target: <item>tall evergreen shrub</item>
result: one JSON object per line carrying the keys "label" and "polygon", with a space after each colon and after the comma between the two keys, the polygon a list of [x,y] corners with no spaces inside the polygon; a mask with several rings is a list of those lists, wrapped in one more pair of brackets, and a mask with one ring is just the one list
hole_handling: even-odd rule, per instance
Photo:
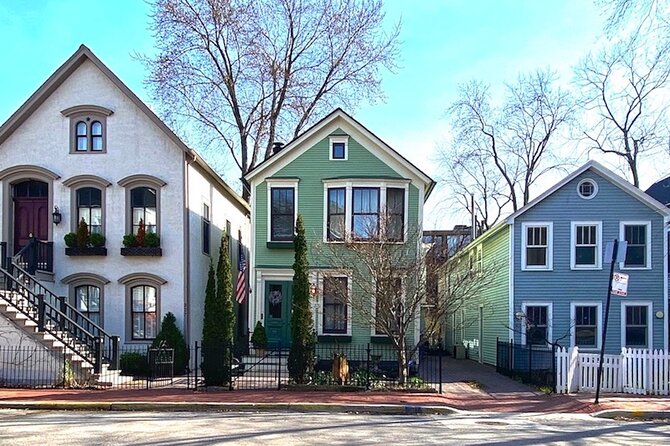
{"label": "tall evergreen shrub", "polygon": [[174,375],[180,375],[184,374],[188,360],[187,346],[183,335],[176,323],[176,318],[173,313],[169,312],[164,316],[160,331],[152,344],[152,348],[159,348],[164,341],[164,347],[174,349]]}

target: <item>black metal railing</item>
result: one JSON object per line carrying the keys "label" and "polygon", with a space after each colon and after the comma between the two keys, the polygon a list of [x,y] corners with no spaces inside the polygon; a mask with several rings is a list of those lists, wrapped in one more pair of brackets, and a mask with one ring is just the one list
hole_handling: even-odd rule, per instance
{"label": "black metal railing", "polygon": [[2,293],[0,297],[7,301],[21,311],[24,315],[37,324],[39,331],[45,331],[61,342],[69,349],[92,364],[96,373],[100,371],[104,362],[108,363],[110,369],[118,368],[119,356],[118,352],[119,344],[119,337],[111,336],[89,318],[67,302],[66,298],[57,296],[41,284],[27,271],[19,265],[19,259],[16,255],[6,269],[1,267],[0,274],[6,293]]}
{"label": "black metal railing", "polygon": [[556,387],[556,364],[555,360],[556,346],[549,347],[515,344],[512,338],[509,342],[497,340],[496,361],[496,371],[501,374],[520,380],[525,383],[540,386],[549,386],[555,393]]}
{"label": "black metal railing", "polygon": [[34,274],[38,271],[53,272],[53,242],[45,242],[32,237],[27,244],[16,253],[13,257],[12,262],[17,264],[26,270],[31,274]]}
{"label": "black metal railing", "polygon": [[71,363],[67,361],[67,356],[62,349],[48,348],[35,346],[31,347],[19,346],[0,346],[0,387],[29,388],[62,387],[70,385],[75,381]]}
{"label": "black metal railing", "polygon": [[0,242],[0,268],[6,269],[8,264],[7,242]]}

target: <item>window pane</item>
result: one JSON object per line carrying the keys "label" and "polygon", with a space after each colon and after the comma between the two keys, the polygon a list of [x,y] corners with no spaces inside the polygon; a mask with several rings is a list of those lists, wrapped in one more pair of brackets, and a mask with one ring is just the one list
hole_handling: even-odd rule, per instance
{"label": "window pane", "polygon": [[633,246],[629,245],[627,248],[625,262],[625,266],[645,266],[646,262],[646,246]]}
{"label": "window pane", "polygon": [[628,243],[625,261],[625,266],[640,267],[646,267],[647,229],[646,225],[624,225],[624,233],[625,239]]}
{"label": "window pane", "polygon": [[596,247],[576,247],[575,258],[575,263],[578,265],[595,265],[596,261]]}
{"label": "window pane", "polygon": [[293,239],[294,231],[294,188],[272,188],[271,193],[271,240],[278,241],[289,241]]}
{"label": "window pane", "polygon": [[132,312],[140,312],[144,311],[144,296],[143,287],[139,286],[140,287],[134,287],[131,292],[132,294]]}
{"label": "window pane", "polygon": [[547,266],[546,259],[546,248],[535,248],[529,247],[526,251],[527,255],[526,256],[526,262],[528,266]]}
{"label": "window pane", "polygon": [[403,239],[404,226],[405,190],[397,188],[387,188],[387,213],[388,219],[387,236],[389,240],[399,241]]}
{"label": "window pane", "polygon": [[157,300],[156,295],[156,289],[153,287],[147,286],[144,287],[145,291],[145,303],[146,301],[145,311],[150,312],[156,312],[156,304]]}
{"label": "window pane", "polygon": [[76,287],[77,302],[77,306],[79,310],[84,312],[88,311],[88,291],[86,286]]}
{"label": "window pane", "polygon": [[328,240],[344,240],[345,234],[345,215],[331,215],[329,225]]}
{"label": "window pane", "polygon": [[79,136],[81,137],[77,137],[77,145],[76,149],[79,151],[86,151],[87,149],[87,138],[84,136]]}
{"label": "window pane", "polygon": [[157,317],[156,313],[145,313],[145,338],[150,339],[155,338],[157,333]]}
{"label": "window pane", "polygon": [[344,159],[345,155],[345,144],[341,142],[336,142],[332,144],[332,158],[335,159]]}
{"label": "window pane", "polygon": [[136,313],[132,315],[133,325],[133,339],[144,339],[144,332],[145,334],[144,325],[144,313]]}
{"label": "window pane", "polygon": [[149,207],[145,209],[145,224],[154,226],[157,222],[157,220],[156,216],[157,216],[155,207],[154,208]]}
{"label": "window pane", "polygon": [[92,150],[96,151],[100,151],[104,148],[102,143],[103,141],[102,137],[94,136],[92,138]]}
{"label": "window pane", "polygon": [[102,136],[102,126],[100,122],[98,121],[94,121],[91,126],[91,130],[92,136]]}
{"label": "window pane", "polygon": [[597,337],[596,330],[596,327],[575,327],[575,345],[579,347],[590,347],[594,348],[597,347],[596,341]]}
{"label": "window pane", "polygon": [[133,208],[133,225],[138,225],[140,224],[140,220],[144,220],[145,219],[145,215],[144,208]]}

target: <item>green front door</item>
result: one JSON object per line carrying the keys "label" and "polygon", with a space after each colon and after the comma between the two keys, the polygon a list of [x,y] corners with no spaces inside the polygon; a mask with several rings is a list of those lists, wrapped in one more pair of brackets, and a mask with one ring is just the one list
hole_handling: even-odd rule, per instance
{"label": "green front door", "polygon": [[265,287],[265,324],[269,347],[288,346],[290,342],[290,324],[291,312],[292,290],[292,281],[267,281]]}

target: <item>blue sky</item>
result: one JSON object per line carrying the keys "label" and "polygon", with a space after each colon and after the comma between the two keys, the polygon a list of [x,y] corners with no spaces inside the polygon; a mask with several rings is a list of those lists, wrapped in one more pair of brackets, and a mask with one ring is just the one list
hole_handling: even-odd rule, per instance
{"label": "blue sky", "polygon": [[[388,22],[402,21],[401,69],[395,74],[385,73],[383,84],[387,101],[353,111],[357,119],[429,174],[439,176],[433,153],[437,145],[444,144],[446,127],[445,110],[456,97],[458,85],[474,78],[487,82],[496,89],[525,72],[548,67],[555,69],[567,85],[572,76],[572,66],[592,48],[601,33],[603,17],[591,0],[386,0]],[[81,43],[87,44],[140,98],[151,104],[143,85],[144,67],[131,56],[136,52],[152,54],[153,38],[149,30],[149,6],[142,0],[89,1],[69,0],[3,0],[0,4],[0,37],[3,60],[0,80],[0,121],[4,122]]]}

